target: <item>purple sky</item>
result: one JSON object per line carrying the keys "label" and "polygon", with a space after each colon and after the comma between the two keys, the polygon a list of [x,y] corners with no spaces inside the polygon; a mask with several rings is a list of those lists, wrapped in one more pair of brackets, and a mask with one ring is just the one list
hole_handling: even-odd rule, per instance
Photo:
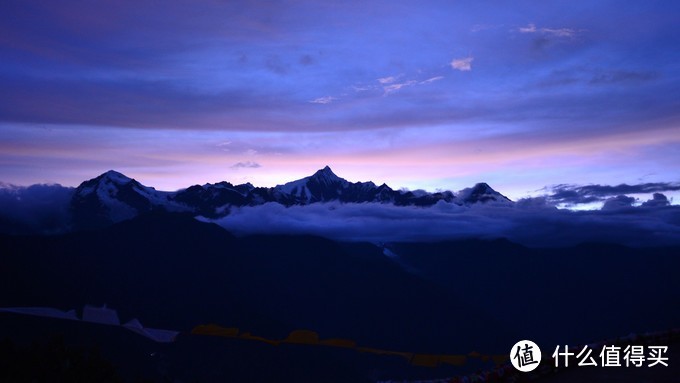
{"label": "purple sky", "polygon": [[460,189],[483,180],[514,199],[551,184],[608,184],[680,181],[680,3],[669,1],[513,1],[383,1],[316,2],[304,1],[23,1],[4,0],[0,8],[0,182],[23,185],[50,181],[72,186],[112,168],[160,189],[172,190],[194,184],[226,180],[269,186],[305,176],[326,165],[350,181],[385,182],[394,187]]}

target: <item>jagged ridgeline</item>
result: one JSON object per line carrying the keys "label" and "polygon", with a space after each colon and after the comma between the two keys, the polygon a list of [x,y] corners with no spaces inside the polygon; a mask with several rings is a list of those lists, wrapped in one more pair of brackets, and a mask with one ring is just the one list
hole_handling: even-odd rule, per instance
{"label": "jagged ridgeline", "polygon": [[72,218],[72,228],[77,229],[99,228],[134,217],[142,213],[157,210],[163,210],[173,212],[185,212],[212,218],[228,215],[231,207],[253,206],[274,202],[289,206],[337,201],[343,203],[364,203],[368,202],[390,204],[398,206],[431,206],[440,201],[462,205],[490,202],[504,204],[512,204],[509,199],[483,182],[457,193],[449,191],[434,192],[395,190],[383,183],[379,186],[372,182],[350,182],[337,175],[327,166],[310,176],[270,188],[256,187],[249,183],[237,185],[226,182],[193,186],[174,192],[158,191],[124,175],[115,171],[109,171],[93,179],[84,182],[74,190],[69,207]]}

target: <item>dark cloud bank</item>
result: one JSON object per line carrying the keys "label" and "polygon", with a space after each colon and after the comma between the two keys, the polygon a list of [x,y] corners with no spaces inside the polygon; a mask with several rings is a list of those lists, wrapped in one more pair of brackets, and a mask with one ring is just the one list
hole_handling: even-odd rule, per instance
{"label": "dark cloud bank", "polygon": [[630,185],[626,184],[622,184],[614,186],[608,185],[570,185],[566,184],[556,185],[549,188],[554,193],[549,196],[551,202],[558,204],[573,205],[592,203],[604,201],[610,197],[631,194],[636,194],[657,193],[669,191],[680,191],[680,183],[656,182],[658,183],[647,183]]}

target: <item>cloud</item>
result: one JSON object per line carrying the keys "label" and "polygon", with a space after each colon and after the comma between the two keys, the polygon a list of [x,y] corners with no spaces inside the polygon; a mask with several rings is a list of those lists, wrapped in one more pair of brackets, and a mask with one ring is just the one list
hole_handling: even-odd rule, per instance
{"label": "cloud", "polygon": [[524,27],[519,27],[517,30],[521,33],[536,33],[558,37],[573,37],[579,32],[573,29],[567,28],[537,28],[535,24],[531,23]]}
{"label": "cloud", "polygon": [[294,109],[294,102],[283,102],[283,95],[252,88],[232,89],[209,93],[198,93],[179,88],[169,80],[123,80],[117,81],[87,78],[76,80],[65,78],[52,78],[42,79],[12,76],[0,72],[0,81],[7,92],[0,93],[0,121],[133,127],[157,129],[161,126],[168,128],[207,127],[223,127],[222,116],[230,116],[229,127],[234,130],[251,129],[258,125],[258,120],[271,124],[266,114]]}
{"label": "cloud", "polygon": [[[423,85],[432,83],[440,80],[444,78],[443,76],[436,76],[422,80],[416,80],[414,79],[401,81],[397,82],[401,76],[392,76],[380,78],[376,79],[380,83],[379,87],[381,87],[383,91],[383,95],[388,95],[392,93],[396,92],[406,87],[417,85]],[[357,91],[369,90],[370,88],[365,87],[361,88],[355,87],[353,88]]]}
{"label": "cloud", "polygon": [[452,68],[461,71],[470,71],[472,70],[472,66],[471,66],[474,59],[472,56],[468,57],[455,59],[452,60],[450,64]]}
{"label": "cloud", "polygon": [[321,104],[329,104],[338,99],[332,96],[323,96],[325,97],[320,97],[309,101],[310,103]]}
{"label": "cloud", "polygon": [[636,202],[636,198],[623,195],[620,195],[615,197],[607,199],[602,207],[602,210],[612,210],[624,208],[630,208]]}
{"label": "cloud", "polygon": [[680,191],[680,183],[668,183],[660,182],[658,183],[645,183],[632,185],[622,184],[614,186],[606,185],[587,185],[583,186],[571,185],[556,185],[549,188],[553,193],[548,197],[553,203],[571,205],[584,204],[605,201],[608,197],[625,195],[630,194],[644,194],[667,191]]}
{"label": "cloud", "polygon": [[390,84],[383,87],[384,93],[386,95],[397,91],[405,87],[411,86],[417,84],[418,82],[414,80],[409,80],[404,82],[398,83],[390,83]]}
{"label": "cloud", "polygon": [[417,84],[418,82],[414,80],[410,80],[398,82],[397,81],[402,75],[397,76],[391,76],[379,78],[378,77],[377,81],[381,86],[383,91],[383,95],[388,95],[392,93],[396,92],[405,87]]}
{"label": "cloud", "polygon": [[356,92],[363,92],[373,90],[375,89],[375,87],[371,85],[352,85],[351,88]]}
{"label": "cloud", "polygon": [[672,206],[656,209],[637,207],[579,212],[560,209],[533,201],[512,206],[475,205],[467,207],[441,201],[432,207],[398,207],[393,205],[376,203],[354,204],[331,203],[286,207],[276,203],[268,203],[260,206],[233,208],[229,215],[214,222],[238,235],[265,233],[290,234],[311,234],[338,240],[381,242],[438,241],[471,238],[504,238],[530,246],[559,246],[590,242],[605,242],[636,246],[652,246],[664,244],[680,244],[680,207]]}
{"label": "cloud", "polygon": [[70,220],[69,205],[74,189],[58,185],[38,184],[27,187],[22,187],[5,184],[0,184],[0,232],[7,233],[29,233],[38,232],[48,234],[61,232],[67,229]]}
{"label": "cloud", "polygon": [[670,205],[670,202],[664,194],[658,193],[654,193],[653,198],[641,204],[642,207],[665,207]]}
{"label": "cloud", "polygon": [[397,79],[397,77],[391,76],[387,77],[379,78],[376,80],[381,84],[389,84],[394,83]]}
{"label": "cloud", "polygon": [[437,76],[435,77],[434,77],[421,81],[420,84],[426,84],[430,83],[444,79],[444,77],[442,76]]}
{"label": "cloud", "polygon": [[231,168],[235,169],[244,168],[258,168],[262,167],[259,163],[251,161],[247,161],[243,162],[238,162],[231,166]]}
{"label": "cloud", "polygon": [[520,33],[535,33],[537,30],[535,25],[533,24],[529,24],[525,27],[521,27],[518,29]]}
{"label": "cloud", "polygon": [[575,30],[567,28],[560,28],[556,29],[546,28],[542,28],[541,31],[547,34],[552,35],[558,37],[572,37],[577,33]]}

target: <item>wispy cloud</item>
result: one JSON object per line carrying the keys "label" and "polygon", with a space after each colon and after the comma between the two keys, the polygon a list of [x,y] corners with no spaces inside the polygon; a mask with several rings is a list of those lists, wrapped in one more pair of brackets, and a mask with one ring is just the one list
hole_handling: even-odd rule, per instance
{"label": "wispy cloud", "polygon": [[332,96],[323,96],[325,97],[320,97],[309,101],[310,103],[321,104],[329,104],[337,100],[337,98]]}
{"label": "wispy cloud", "polygon": [[243,162],[238,162],[231,166],[231,168],[235,169],[244,168],[258,168],[262,167],[259,163],[251,161],[247,161]]}
{"label": "wispy cloud", "polygon": [[537,32],[537,28],[536,28],[535,24],[529,24],[525,27],[521,27],[517,30],[522,33],[533,33]]}
{"label": "wispy cloud", "polygon": [[373,90],[375,90],[375,86],[369,85],[352,85],[351,88],[352,89],[356,92],[363,92]]}
{"label": "wispy cloud", "polygon": [[397,91],[405,87],[411,86],[417,84],[418,82],[414,80],[408,80],[408,81],[397,83],[390,83],[390,84],[383,87],[384,93],[386,95]]}
{"label": "wispy cloud", "polygon": [[[379,84],[377,87],[382,90],[384,96],[398,91],[404,88],[416,85],[423,85],[431,83],[440,80],[444,78],[443,76],[436,76],[422,80],[415,79],[405,80],[400,80],[403,75],[397,76],[388,76],[380,78],[376,80]],[[366,90],[371,88],[369,87],[353,87],[357,91],[361,91]]]}
{"label": "wispy cloud", "polygon": [[542,28],[541,31],[545,33],[559,37],[572,37],[577,34],[577,31],[572,29],[566,28],[550,29],[552,28]]}
{"label": "wispy cloud", "polygon": [[378,78],[377,81],[381,84],[389,84],[394,83],[397,79],[398,78],[394,76],[390,76],[388,77]]}
{"label": "wispy cloud", "polygon": [[547,27],[538,28],[535,24],[531,23],[526,26],[516,29],[521,33],[537,33],[559,37],[574,37],[579,31],[574,29],[566,28],[545,28]]}
{"label": "wispy cloud", "polygon": [[474,59],[473,57],[469,56],[469,57],[453,59],[450,64],[452,68],[461,71],[471,71],[472,69],[472,63]]}
{"label": "wispy cloud", "polygon": [[426,84],[430,83],[444,79],[444,76],[435,76],[437,77],[433,77],[420,82],[420,84]]}
{"label": "wispy cloud", "polygon": [[[366,83],[358,83],[347,87],[357,93],[362,92],[381,92],[383,97],[397,92],[405,88],[414,86],[431,84],[446,77],[439,75],[433,76],[432,75],[437,73],[429,73],[432,77],[424,78],[420,70],[417,74],[407,75],[403,74],[386,76],[377,78]],[[324,104],[328,104],[337,100],[338,98],[331,96],[325,96],[309,101],[311,103]],[[347,94],[343,94],[345,97]]]}

